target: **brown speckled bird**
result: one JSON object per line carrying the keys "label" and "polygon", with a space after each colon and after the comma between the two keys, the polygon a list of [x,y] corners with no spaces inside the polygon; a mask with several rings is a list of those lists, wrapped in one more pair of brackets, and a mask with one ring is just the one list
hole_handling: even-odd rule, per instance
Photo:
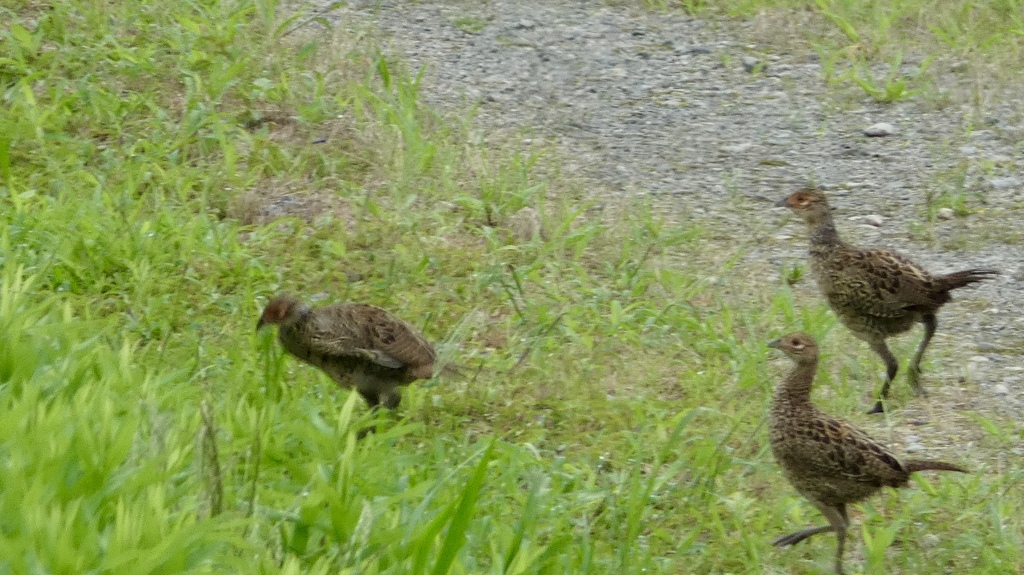
{"label": "brown speckled bird", "polygon": [[898,253],[882,249],[861,249],[848,245],[841,240],[834,226],[830,208],[823,193],[815,189],[803,189],[778,202],[778,206],[788,207],[804,219],[810,231],[810,267],[819,289],[844,325],[857,337],[867,342],[886,364],[887,376],[881,391],[881,396],[869,413],[883,412],[882,400],[888,398],[890,385],[898,370],[898,362],[886,344],[886,338],[909,331],[916,322],[924,325],[924,335],[910,363],[908,379],[916,394],[924,393],[919,381],[922,357],[937,328],[936,314],[940,307],[951,300],[950,291],[997,275],[997,270],[973,269],[935,276]]}
{"label": "brown speckled bird", "polygon": [[769,343],[769,347],[779,349],[796,362],[796,366],[775,389],[770,416],[770,442],[773,454],[788,481],[828,519],[830,525],[808,528],[780,537],[772,543],[776,546],[790,546],[819,533],[834,531],[838,540],[835,568],[838,573],[843,573],[842,561],[848,520],[846,505],[865,499],[885,486],[898,488],[907,486],[910,474],[917,471],[935,470],[967,472],[960,467],[944,462],[920,460],[901,461],[884,446],[847,422],[833,418],[819,410],[809,399],[818,360],[818,347],[813,337],[800,333],[792,333]]}
{"label": "brown speckled bird", "polygon": [[322,370],[343,388],[355,388],[373,409],[382,404],[388,408],[396,408],[401,400],[398,388],[419,379],[432,378],[436,355],[433,346],[408,324],[380,308],[361,303],[344,303],[314,309],[290,295],[284,294],[276,297],[267,304],[257,324],[257,330],[268,324],[278,324],[279,330],[278,339],[288,353]]}

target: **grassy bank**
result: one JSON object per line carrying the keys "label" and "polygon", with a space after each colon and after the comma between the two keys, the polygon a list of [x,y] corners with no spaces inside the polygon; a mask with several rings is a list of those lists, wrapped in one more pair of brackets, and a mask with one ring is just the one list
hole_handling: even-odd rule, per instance
{"label": "grassy bank", "polygon": [[[554,157],[472,145],[465,124],[439,118],[419,103],[417,76],[377,52],[372,34],[326,31],[270,2],[231,0],[102,3],[72,0],[52,5],[16,0],[0,9],[0,380],[0,573],[689,573],[816,572],[830,565],[831,540],[780,553],[767,545],[773,536],[821,519],[784,484],[766,448],[764,414],[778,367],[766,365],[765,340],[796,327],[826,338],[834,322],[822,307],[796,307],[786,282],[737,268],[743,247],[705,254],[706,234],[695,221],[664,221],[643,204],[596,202],[560,174]],[[850,561],[874,573],[920,573],[925,565],[960,573],[1009,573],[1023,569],[1021,468],[955,452],[980,472],[967,478],[921,479],[919,489],[877,498],[858,518],[864,529]],[[333,301],[352,299],[388,307],[440,343],[442,355],[468,367],[466,378],[412,386],[379,433],[356,442],[353,433],[370,417],[359,400],[280,352],[268,333],[253,333],[265,297],[283,290]],[[838,410],[857,411],[875,379],[867,350],[861,355],[826,356],[821,393]],[[983,421],[988,453],[1012,442],[1014,430]],[[525,206],[537,213],[538,233],[522,234]]]}

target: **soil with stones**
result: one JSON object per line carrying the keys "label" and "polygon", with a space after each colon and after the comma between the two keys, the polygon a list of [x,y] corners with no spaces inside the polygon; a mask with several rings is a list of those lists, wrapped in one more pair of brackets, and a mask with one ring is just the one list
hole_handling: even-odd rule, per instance
{"label": "soil with stones", "polygon": [[[933,391],[930,400],[910,400],[896,417],[911,426],[926,420],[965,420],[965,411],[997,410],[1010,422],[1024,419],[1024,231],[1018,223],[1024,213],[1024,107],[1020,101],[984,108],[911,101],[884,104],[826,87],[815,53],[791,53],[751,42],[753,24],[704,20],[673,12],[650,12],[593,1],[492,0],[484,3],[439,1],[357,0],[331,15],[340,25],[374,24],[386,38],[385,49],[401,56],[414,69],[425,68],[422,97],[434,107],[459,115],[476,106],[476,126],[490,138],[516,138],[525,146],[554,144],[569,171],[593,181],[599,194],[653,194],[661,205],[726,235],[748,238],[748,263],[761,265],[764,278],[778,283],[782,267],[805,260],[806,234],[802,223],[771,203],[810,182],[829,190],[841,234],[853,244],[895,247],[936,273],[971,267],[997,268],[1004,273],[997,280],[956,292],[955,301],[942,310],[924,381]],[[927,201],[941,196],[966,198],[966,209],[942,210]],[[899,434],[912,452],[920,449],[912,427]],[[800,286],[801,295],[819,298],[811,286]],[[920,336],[919,328],[902,349],[910,350]]]}

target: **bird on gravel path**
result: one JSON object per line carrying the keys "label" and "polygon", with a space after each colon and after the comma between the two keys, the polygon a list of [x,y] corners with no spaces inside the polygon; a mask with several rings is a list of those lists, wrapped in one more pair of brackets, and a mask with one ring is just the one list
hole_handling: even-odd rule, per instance
{"label": "bird on gravel path", "polygon": [[820,190],[803,188],[775,204],[787,207],[802,217],[810,230],[810,267],[819,289],[841,321],[857,337],[867,342],[886,364],[887,376],[878,401],[868,413],[882,413],[882,400],[887,399],[891,383],[898,370],[898,362],[886,344],[886,338],[909,331],[916,322],[924,325],[924,335],[910,363],[908,378],[915,394],[925,393],[919,381],[922,357],[937,328],[936,314],[943,304],[951,301],[950,291],[973,283],[989,279],[1000,272],[988,269],[970,269],[943,275],[933,275],[897,252],[883,249],[860,249],[844,243],[837,233],[826,197]]}
{"label": "bird on gravel path", "polygon": [[401,398],[398,388],[414,381],[433,377],[436,354],[432,345],[410,325],[382,309],[371,305],[356,303],[345,303],[316,308],[311,307],[286,293],[270,300],[257,323],[257,331],[268,324],[277,324],[279,328],[278,339],[288,353],[322,370],[343,388],[355,388],[373,409],[381,405],[391,409],[398,407]]}
{"label": "bird on gravel path", "polygon": [[808,528],[780,537],[772,543],[779,547],[793,545],[819,533],[834,532],[838,538],[835,571],[842,574],[844,544],[849,521],[846,506],[864,499],[885,487],[906,487],[911,473],[926,470],[966,472],[962,467],[940,461],[912,460],[901,461],[885,447],[851,424],[834,418],[818,409],[809,399],[818,361],[818,345],[812,337],[801,333],[793,333],[771,342],[767,345],[782,351],[797,364],[775,389],[770,415],[770,443],[773,454],[788,481],[828,519],[829,525]]}

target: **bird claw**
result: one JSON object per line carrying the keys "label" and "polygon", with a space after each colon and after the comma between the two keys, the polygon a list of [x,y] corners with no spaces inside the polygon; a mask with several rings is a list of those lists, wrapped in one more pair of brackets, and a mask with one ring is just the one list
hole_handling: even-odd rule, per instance
{"label": "bird claw", "polygon": [[881,400],[878,400],[870,410],[865,413],[869,414],[881,414],[885,412],[883,404]]}

